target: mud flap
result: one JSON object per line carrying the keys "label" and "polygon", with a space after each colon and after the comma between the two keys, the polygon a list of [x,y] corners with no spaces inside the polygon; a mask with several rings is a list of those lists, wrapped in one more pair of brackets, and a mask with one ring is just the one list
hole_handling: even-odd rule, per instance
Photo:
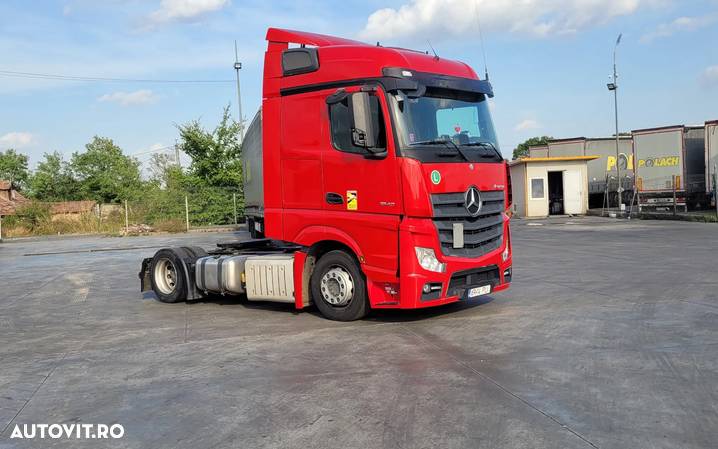
{"label": "mud flap", "polygon": [[152,290],[150,275],[150,265],[153,258],[146,258],[142,260],[141,270],[139,273],[140,282],[141,286],[141,292],[150,291]]}

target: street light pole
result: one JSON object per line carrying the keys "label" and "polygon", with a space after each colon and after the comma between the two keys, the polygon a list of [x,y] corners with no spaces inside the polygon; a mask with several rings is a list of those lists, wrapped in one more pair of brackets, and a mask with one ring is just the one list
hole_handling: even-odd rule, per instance
{"label": "street light pole", "polygon": [[608,84],[608,89],[614,93],[615,123],[616,154],[616,165],[618,186],[617,189],[617,207],[620,212],[622,201],[622,185],[620,173],[620,156],[619,137],[618,114],[617,92],[618,88],[617,77],[617,69],[616,58],[617,48],[621,41],[622,37],[622,32],[617,38],[613,54],[613,82]]}
{"label": "street light pole", "polygon": [[240,126],[240,144],[243,140],[244,131],[243,124],[242,107],[241,100],[240,77],[240,70],[242,66],[238,59],[237,41],[235,40],[234,44],[235,50],[235,61],[234,66],[236,73],[237,88],[238,108],[239,117],[238,121]]}

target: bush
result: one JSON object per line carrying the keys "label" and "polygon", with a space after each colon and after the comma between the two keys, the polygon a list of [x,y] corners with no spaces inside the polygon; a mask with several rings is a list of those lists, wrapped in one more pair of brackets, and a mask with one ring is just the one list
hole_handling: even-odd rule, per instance
{"label": "bush", "polygon": [[177,219],[175,220],[168,220],[160,221],[156,222],[153,228],[157,231],[172,233],[178,233],[186,231],[186,223],[182,220]]}
{"label": "bush", "polygon": [[47,204],[35,201],[31,201],[22,205],[16,209],[16,216],[17,221],[16,225],[29,229],[29,231],[33,233],[39,229],[43,224],[51,220],[50,208]]}

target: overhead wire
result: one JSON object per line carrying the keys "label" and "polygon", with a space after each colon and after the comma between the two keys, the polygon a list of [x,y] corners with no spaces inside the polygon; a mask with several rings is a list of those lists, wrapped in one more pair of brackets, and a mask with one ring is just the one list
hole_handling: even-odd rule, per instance
{"label": "overhead wire", "polygon": [[227,79],[145,79],[123,78],[104,77],[92,76],[82,76],[66,75],[43,73],[16,71],[4,70],[0,70],[0,76],[27,79],[56,80],[63,81],[76,81],[99,82],[126,82],[149,83],[171,83],[175,84],[182,83],[201,83],[205,84],[210,83],[233,83],[235,80]]}

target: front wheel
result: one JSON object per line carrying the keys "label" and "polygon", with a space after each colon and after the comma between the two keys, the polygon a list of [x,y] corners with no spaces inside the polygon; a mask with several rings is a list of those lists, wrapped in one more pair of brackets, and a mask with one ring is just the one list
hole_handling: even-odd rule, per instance
{"label": "front wheel", "polygon": [[363,318],[369,311],[365,279],[356,261],[352,256],[341,250],[335,250],[327,253],[319,259],[314,269],[311,279],[311,285],[312,297],[317,307],[326,318],[339,321],[351,321]]}
{"label": "front wheel", "polygon": [[186,300],[187,296],[187,281],[184,270],[184,263],[178,253],[172,249],[162,249],[155,254],[150,265],[150,274],[151,286],[157,297],[161,302],[170,303],[174,303]]}

